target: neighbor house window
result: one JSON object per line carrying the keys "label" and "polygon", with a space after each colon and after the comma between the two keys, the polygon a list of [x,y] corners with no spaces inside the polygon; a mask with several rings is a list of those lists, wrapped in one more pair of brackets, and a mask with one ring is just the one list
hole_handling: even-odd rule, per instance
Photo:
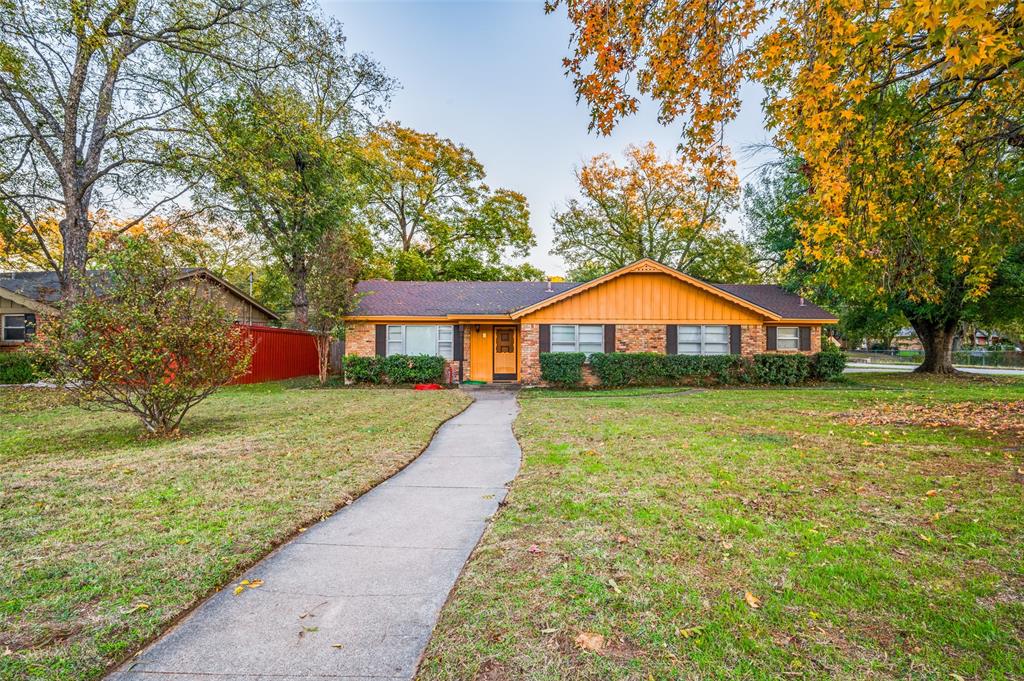
{"label": "neighbor house window", "polygon": [[387,355],[421,355],[440,356],[451,361],[453,357],[454,334],[452,325],[388,325],[387,330]]}
{"label": "neighbor house window", "polygon": [[2,315],[2,340],[6,342],[21,342],[26,340],[26,322],[25,315],[21,314]]}
{"label": "neighbor house window", "polygon": [[800,340],[799,327],[777,327],[777,342],[776,346],[777,350],[799,350],[800,344]]}
{"label": "neighbor house window", "polygon": [[678,326],[677,343],[677,354],[694,355],[715,355],[730,354],[730,330],[729,326],[710,325],[706,326],[690,325]]}
{"label": "neighbor house window", "polygon": [[587,354],[600,353],[604,351],[604,325],[551,325],[550,330],[550,352],[582,352]]}

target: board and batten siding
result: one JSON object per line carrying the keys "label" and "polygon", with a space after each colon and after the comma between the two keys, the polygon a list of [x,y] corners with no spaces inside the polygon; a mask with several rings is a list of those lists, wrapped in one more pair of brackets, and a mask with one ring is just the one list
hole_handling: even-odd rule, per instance
{"label": "board and batten siding", "polygon": [[560,323],[615,323],[630,324],[707,323],[742,324],[762,323],[764,318],[753,311],[709,293],[664,273],[628,273],[522,317],[520,322],[541,324]]}

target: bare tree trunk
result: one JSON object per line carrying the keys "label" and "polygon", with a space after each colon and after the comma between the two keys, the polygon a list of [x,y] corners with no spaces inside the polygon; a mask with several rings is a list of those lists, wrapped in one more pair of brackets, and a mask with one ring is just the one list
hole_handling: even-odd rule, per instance
{"label": "bare tree trunk", "polygon": [[64,301],[74,302],[81,296],[85,283],[85,274],[88,255],[88,241],[91,227],[85,207],[81,207],[69,212],[59,225],[63,246],[63,260],[60,273],[61,293]]}
{"label": "bare tree trunk", "polygon": [[916,318],[911,318],[910,321],[924,346],[925,354],[923,362],[915,371],[919,373],[942,374],[953,374],[958,373],[952,362],[952,347],[957,325],[955,321],[937,322],[930,319]]}
{"label": "bare tree trunk", "polygon": [[292,299],[292,303],[294,315],[294,323],[297,328],[304,330],[308,330],[308,318],[309,302],[307,288],[308,267],[304,263],[300,265],[294,265],[288,269],[293,288]]}
{"label": "bare tree trunk", "polygon": [[326,384],[329,376],[331,344],[333,339],[331,335],[322,333],[317,333],[315,339],[318,355],[319,367],[319,379],[321,386]]}

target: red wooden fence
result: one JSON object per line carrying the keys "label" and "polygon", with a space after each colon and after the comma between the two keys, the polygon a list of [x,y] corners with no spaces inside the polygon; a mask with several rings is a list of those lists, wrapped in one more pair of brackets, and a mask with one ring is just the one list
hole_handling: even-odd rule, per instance
{"label": "red wooden fence", "polygon": [[261,326],[244,326],[240,327],[252,337],[255,345],[254,355],[248,372],[233,382],[244,384],[286,379],[301,376],[318,375],[318,357],[313,334],[295,330]]}

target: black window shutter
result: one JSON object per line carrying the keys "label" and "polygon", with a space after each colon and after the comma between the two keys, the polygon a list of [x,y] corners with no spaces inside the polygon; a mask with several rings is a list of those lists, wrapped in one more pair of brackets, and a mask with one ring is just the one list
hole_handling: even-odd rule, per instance
{"label": "black window shutter", "polygon": [[377,324],[375,331],[375,354],[382,357],[387,355],[387,325],[383,324]]}
{"label": "black window shutter", "polygon": [[453,360],[458,361],[462,361],[464,358],[464,327],[461,325],[454,325],[453,330]]}
{"label": "black window shutter", "polygon": [[678,354],[678,327],[675,325],[666,325],[666,354],[670,355],[674,355]]}
{"label": "black window shutter", "polygon": [[550,351],[550,325],[546,324],[541,324],[539,330],[539,352],[545,353]]}
{"label": "black window shutter", "polygon": [[730,353],[736,355],[741,354],[741,325],[730,325]]}
{"label": "black window shutter", "polygon": [[777,351],[777,327],[769,326],[766,330],[766,351]]}
{"label": "black window shutter", "polygon": [[616,326],[613,324],[604,324],[604,352],[609,353],[616,352]]}
{"label": "black window shutter", "polygon": [[36,314],[29,313],[24,315],[25,339],[28,340],[35,336],[36,329]]}
{"label": "black window shutter", "polygon": [[805,326],[799,327],[800,341],[800,351],[809,351],[811,348],[811,338],[810,334],[811,330],[810,327]]}

